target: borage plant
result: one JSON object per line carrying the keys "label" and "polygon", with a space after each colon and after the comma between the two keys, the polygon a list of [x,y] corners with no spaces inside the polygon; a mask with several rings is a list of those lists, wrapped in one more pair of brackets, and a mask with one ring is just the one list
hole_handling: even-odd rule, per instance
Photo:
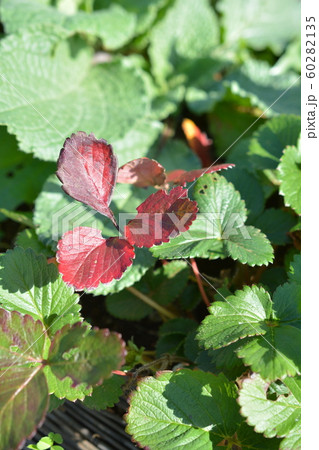
{"label": "borage plant", "polygon": [[[191,171],[175,170],[166,175],[163,167],[156,161],[146,158],[140,158],[129,162],[118,169],[117,160],[110,145],[104,139],[96,139],[93,134],[89,135],[83,132],[78,132],[66,140],[59,157],[57,175],[61,182],[63,190],[73,198],[86,204],[110,219],[120,233],[118,237],[103,238],[100,230],[87,227],[77,227],[65,233],[58,244],[57,261],[64,281],[79,290],[96,288],[100,282],[105,284],[121,278],[126,269],[131,265],[135,256],[134,246],[148,248],[167,242],[183,231],[187,231],[194,220],[198,210],[196,201],[188,199],[188,189],[182,187],[206,173],[210,173],[231,167],[233,164],[224,164]],[[155,186],[164,188],[149,196],[137,209],[138,214],[121,229],[109,205],[117,182],[134,184],[140,187]],[[170,184],[180,184],[175,187],[168,191]]]}

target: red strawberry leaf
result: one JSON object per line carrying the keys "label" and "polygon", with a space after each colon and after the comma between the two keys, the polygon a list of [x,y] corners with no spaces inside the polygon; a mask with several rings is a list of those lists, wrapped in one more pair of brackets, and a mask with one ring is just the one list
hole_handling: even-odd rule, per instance
{"label": "red strawberry leaf", "polygon": [[97,287],[100,283],[108,283],[114,279],[120,279],[127,268],[131,265],[135,255],[134,249],[131,244],[124,239],[116,237],[104,239],[101,234],[102,231],[88,227],[78,227],[73,230],[65,232],[58,244],[57,260],[59,263],[59,270],[62,275],[64,281],[68,284],[73,286],[76,290],[93,289]]}
{"label": "red strawberry leaf", "polygon": [[234,167],[234,164],[229,164],[225,163],[227,164],[213,165],[211,167],[200,169],[195,169],[191,171],[187,171],[180,169],[175,170],[168,173],[166,180],[168,183],[179,184],[177,185],[185,186],[187,182],[192,182],[203,175]]}
{"label": "red strawberry leaf", "polygon": [[137,208],[138,214],[133,220],[131,220],[125,228],[125,235],[130,242],[138,247],[151,247],[168,241],[182,232],[187,230],[196,217],[197,210],[197,203],[188,199],[187,195],[188,191],[179,186],[174,188],[167,194],[164,190],[160,190],[150,196]]}
{"label": "red strawberry leaf", "polygon": [[56,173],[62,183],[62,187],[65,192],[73,198],[86,204],[94,209],[110,218],[117,227],[116,222],[112,212],[109,208],[110,203],[117,176],[117,159],[113,152],[112,147],[103,139],[96,139],[93,134],[88,135],[84,132],[80,131],[66,139],[58,160],[58,169]]}
{"label": "red strawberry leaf", "polygon": [[131,161],[119,168],[117,181],[120,183],[132,184],[138,187],[142,188],[152,186],[162,186],[165,182],[166,177],[164,167],[156,161],[146,157],[142,157]]}

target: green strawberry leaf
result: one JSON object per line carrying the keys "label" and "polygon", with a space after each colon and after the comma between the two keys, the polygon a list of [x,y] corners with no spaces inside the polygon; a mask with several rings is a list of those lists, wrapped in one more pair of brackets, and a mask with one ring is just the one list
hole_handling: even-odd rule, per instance
{"label": "green strawberry leaf", "polygon": [[191,0],[177,0],[167,11],[162,20],[155,25],[150,34],[150,42],[149,53],[151,61],[153,74],[160,84],[177,71],[182,72],[181,66],[186,62],[192,67],[197,67],[198,60],[209,57],[213,48],[219,41],[219,29],[216,15],[210,6],[208,0],[204,0],[195,5]]}
{"label": "green strawberry leaf", "polygon": [[258,374],[254,374],[244,381],[240,390],[238,401],[241,407],[241,414],[246,417],[248,424],[254,426],[257,433],[262,433],[269,438],[276,436],[285,438],[280,445],[280,449],[296,448],[300,448],[300,378],[298,377],[285,379],[285,384],[290,390],[289,396],[281,395],[275,400],[268,400],[267,395],[268,383],[263,380]]}
{"label": "green strawberry leaf", "polygon": [[285,205],[290,206],[295,210],[297,214],[301,215],[301,170],[300,166],[301,162],[301,154],[299,146],[298,147],[292,146],[288,146],[284,151],[281,161],[278,167],[280,184],[280,194],[284,196]]}
{"label": "green strawberry leaf", "polygon": [[159,329],[159,338],[156,344],[156,355],[159,359],[164,353],[176,354],[180,356],[184,356],[184,344],[188,333],[196,329],[196,322],[191,319],[185,318],[177,318],[168,321],[163,324]]}
{"label": "green strawberry leaf", "polygon": [[[255,336],[247,341],[242,341],[236,351],[237,355],[242,358],[245,365],[251,366],[254,371],[258,371],[264,379],[272,380],[289,375],[294,375],[300,372],[300,331],[299,327],[300,315],[298,308],[298,290],[289,286],[283,285],[274,292],[274,301],[272,302],[268,293],[262,288],[245,286],[243,290],[236,292],[234,296],[227,297],[223,302],[219,301],[214,303],[209,309],[210,315],[205,318],[199,328],[197,338],[206,349],[218,349],[244,338]],[[294,342],[293,347],[290,342]]]}
{"label": "green strawberry leaf", "polygon": [[235,97],[238,103],[248,100],[251,105],[260,108],[266,117],[271,117],[280,114],[293,114],[300,115],[301,111],[300,90],[300,76],[292,72],[283,74],[276,74],[269,64],[265,61],[249,59],[238,69],[229,74],[225,79],[225,86],[229,88],[230,92],[225,96]]}
{"label": "green strawberry leaf", "polygon": [[[235,189],[239,191],[241,197],[245,202],[248,213],[249,218],[258,216],[262,213],[264,206],[264,195],[262,187],[256,176],[250,173],[244,168],[238,168],[236,164],[235,170],[229,170],[225,171],[223,176],[230,182],[234,185]],[[258,229],[261,227],[256,225]]]}
{"label": "green strawberry leaf", "polygon": [[81,321],[79,300],[79,296],[75,294],[72,288],[67,286],[63,281],[54,264],[48,264],[44,256],[35,254],[33,250],[29,249],[25,250],[17,246],[14,250],[10,250],[0,256],[0,303],[8,310],[14,310],[24,314],[30,314],[35,320],[39,319],[48,331],[51,336],[58,330],[68,323],[70,324]]}
{"label": "green strawberry leaf", "polygon": [[245,235],[239,231],[238,234],[229,236],[229,238],[226,243],[227,252],[234,260],[238,260],[244,264],[249,264],[250,266],[267,264],[273,260],[273,249],[267,237],[256,228],[248,225],[245,229]]}
{"label": "green strawberry leaf", "polygon": [[[287,43],[293,38],[298,36],[298,28],[300,21],[300,9],[298,0],[284,0],[280,5],[280,15],[278,12],[278,3],[274,0],[269,0],[263,5],[254,2],[254,0],[220,0],[217,5],[217,9],[222,15],[221,23],[224,29],[224,39],[227,44],[236,48],[240,47],[245,44],[255,50],[264,50],[269,46],[275,54],[279,54],[284,50]],[[289,22],[285,19],[289,16]]]}
{"label": "green strawberry leaf", "polygon": [[84,404],[88,407],[92,409],[100,410],[104,410],[109,407],[113,407],[115,403],[119,401],[120,397],[123,393],[122,386],[125,382],[125,377],[118,375],[112,375],[112,377],[103,381],[101,385],[94,387],[90,396],[86,396],[84,400]]}
{"label": "green strawberry leaf", "polygon": [[230,256],[242,262],[252,265],[259,265],[266,264],[273,260],[273,250],[267,238],[255,228],[245,226],[247,215],[244,202],[232,184],[223,177],[217,174],[207,174],[198,179],[193,189],[192,197],[197,201],[199,212],[197,218],[188,231],[173,239],[169,242],[152,248],[153,255],[157,257],[174,259],[179,258],[197,257],[213,259]]}
{"label": "green strawberry leaf", "polygon": [[37,254],[42,254],[47,257],[53,257],[54,255],[53,250],[43,244],[39,239],[37,235],[35,230],[31,229],[26,229],[16,234],[15,245],[24,249],[31,249]]}
{"label": "green strawberry leaf", "polygon": [[253,135],[248,147],[248,156],[255,169],[259,170],[270,169],[276,169],[280,161],[280,159],[286,146],[291,145],[296,145],[300,135],[300,130],[301,126],[299,117],[292,115],[281,115],[281,116],[273,118],[260,127]]}
{"label": "green strawberry leaf", "polygon": [[[77,51],[71,51],[72,41],[63,40],[60,29],[45,27],[32,30],[25,29],[23,34],[12,35],[2,40],[0,47],[0,68],[2,75],[0,82],[0,93],[7,100],[0,105],[0,121],[8,126],[8,132],[16,134],[21,150],[31,153],[44,160],[56,160],[66,136],[79,130],[88,130],[98,137],[106,137],[111,142],[121,138],[134,127],[138,120],[145,117],[149,105],[149,101],[143,79],[137,69],[125,67],[124,62],[119,61],[103,64],[92,64],[92,52],[89,47],[75,46]],[[12,58],[16,61],[15,70],[12,72]],[[24,80],[21,85],[21,76]],[[36,85],[37,89],[32,88]]]}
{"label": "green strawberry leaf", "polygon": [[[288,233],[291,229],[297,222],[295,217],[287,211],[273,208],[269,208],[264,211],[257,219],[253,221],[254,226],[260,229],[274,245],[284,245],[291,242],[291,240],[288,235]],[[274,223],[276,225],[274,228]]]}
{"label": "green strawberry leaf", "polygon": [[[134,15],[125,10],[119,5],[112,4],[108,9],[104,9],[87,14],[87,13],[80,11],[73,14],[65,14],[53,7],[41,4],[38,0],[3,0],[0,12],[7,33],[15,33],[24,28],[36,25],[59,25],[68,33],[76,32],[100,38],[104,47],[111,51],[121,47],[125,44],[134,36],[136,21]],[[106,22],[109,25],[105,26]]]}
{"label": "green strawberry leaf", "polygon": [[[7,209],[8,213],[4,211],[0,212],[0,220],[11,212],[21,204],[26,203],[31,204],[37,196],[41,190],[42,185],[46,179],[56,168],[55,164],[51,163],[45,163],[26,154],[18,150],[18,145],[15,137],[8,133],[5,126],[0,126],[0,188],[1,208]],[[16,216],[11,216],[12,220],[20,219]],[[29,223],[25,222],[29,226],[33,226]]]}
{"label": "green strawberry leaf", "polygon": [[142,447],[147,446],[153,449],[161,449],[166,450],[178,447],[182,447],[186,449],[211,449],[224,439],[233,435],[241,421],[236,403],[236,389],[235,384],[229,382],[222,374],[218,376],[200,371],[192,371],[187,368],[176,372],[159,373],[156,378],[151,377],[143,379],[139,384],[138,389],[131,397],[130,408],[126,418],[128,423],[127,430]]}

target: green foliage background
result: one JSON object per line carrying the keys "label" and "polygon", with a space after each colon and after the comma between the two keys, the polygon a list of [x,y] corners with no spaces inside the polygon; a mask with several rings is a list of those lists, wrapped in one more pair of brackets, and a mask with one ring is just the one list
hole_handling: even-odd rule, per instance
{"label": "green foliage background", "polygon": [[[47,264],[46,258],[54,257],[59,237],[74,226],[96,226],[107,238],[116,231],[108,220],[65,195],[55,175],[57,157],[66,137],[81,129],[111,143],[121,165],[132,159],[145,156],[158,160],[167,170],[200,168],[201,164],[181,130],[183,118],[190,118],[214,141],[209,153],[212,161],[236,163],[236,167],[217,175],[205,175],[189,187],[189,197],[196,201],[206,220],[195,220],[187,235],[183,234],[156,248],[137,250],[135,261],[120,280],[99,287],[84,300],[99,302],[105,313],[129,330],[132,323],[147,324],[143,345],[128,341],[125,370],[134,371],[138,365],[147,365],[151,377],[139,381],[139,387],[131,396],[127,431],[142,445],[153,449],[178,447],[209,450],[213,448],[300,449],[300,77],[300,2],[296,0],[131,0],[2,0],[0,6],[0,195],[0,291],[1,320],[11,330],[0,334],[0,386],[18,395],[13,403],[0,394],[0,447],[17,447],[40,423],[50,404],[58,405],[58,399],[81,400],[90,408],[101,409],[114,405],[122,394],[130,389],[120,375],[109,376],[118,366],[121,354],[117,338],[118,354],[111,354],[112,342],[100,331],[89,330],[90,315],[82,314],[78,295],[64,283],[55,266]],[[155,190],[117,184],[111,206],[115,214],[131,212]],[[196,258],[203,275],[202,282],[211,306],[205,309],[188,258]],[[15,344],[18,335],[23,350],[29,338],[20,331],[22,323],[35,340],[45,330],[38,346],[23,357]],[[237,214],[236,233],[225,237],[224,233],[232,214]],[[165,360],[170,370],[179,362],[183,370],[155,374]],[[210,214],[220,214],[218,226],[212,229]],[[158,315],[155,304],[167,309],[169,316]],[[22,405],[24,414],[19,427],[14,426]],[[136,291],[154,301],[155,307],[145,303]],[[149,343],[149,330],[155,329],[156,343]],[[11,366],[17,355],[23,359]],[[252,239],[242,238],[246,230]],[[109,362],[104,368],[101,357]]]}

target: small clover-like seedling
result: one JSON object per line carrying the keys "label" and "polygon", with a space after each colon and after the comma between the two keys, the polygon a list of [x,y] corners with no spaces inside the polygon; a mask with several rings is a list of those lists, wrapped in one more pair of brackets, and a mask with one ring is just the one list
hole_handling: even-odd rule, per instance
{"label": "small clover-like seedling", "polygon": [[[111,219],[116,228],[124,235],[103,239],[100,230],[87,227],[78,227],[64,234],[58,244],[57,258],[64,281],[79,290],[96,288],[101,283],[108,283],[115,279],[120,279],[125,271],[132,263],[135,256],[134,246],[147,248],[167,242],[181,232],[187,230],[196,217],[197,203],[188,198],[188,190],[182,186],[205,173],[212,172],[233,166],[228,164],[187,172],[183,171],[166,175],[164,169],[158,162],[145,158],[134,160],[124,165],[118,170],[117,159],[111,146],[103,139],[97,140],[93,134],[88,135],[84,132],[78,132],[66,140],[59,156],[57,176],[61,180],[63,190],[73,198],[86,204]],[[116,181],[134,184],[141,187],[153,186],[164,187],[148,197],[137,209],[138,215],[125,226],[124,230],[120,230],[113,213],[109,207]],[[169,183],[182,184],[167,192]],[[141,226],[146,217],[147,225],[145,232]]]}
{"label": "small clover-like seedling", "polygon": [[50,432],[48,435],[40,439],[36,445],[32,444],[27,447],[28,449],[39,450],[44,450],[48,449],[55,450],[63,450],[63,447],[54,444],[62,444],[63,442],[62,436],[58,433],[56,433]]}

